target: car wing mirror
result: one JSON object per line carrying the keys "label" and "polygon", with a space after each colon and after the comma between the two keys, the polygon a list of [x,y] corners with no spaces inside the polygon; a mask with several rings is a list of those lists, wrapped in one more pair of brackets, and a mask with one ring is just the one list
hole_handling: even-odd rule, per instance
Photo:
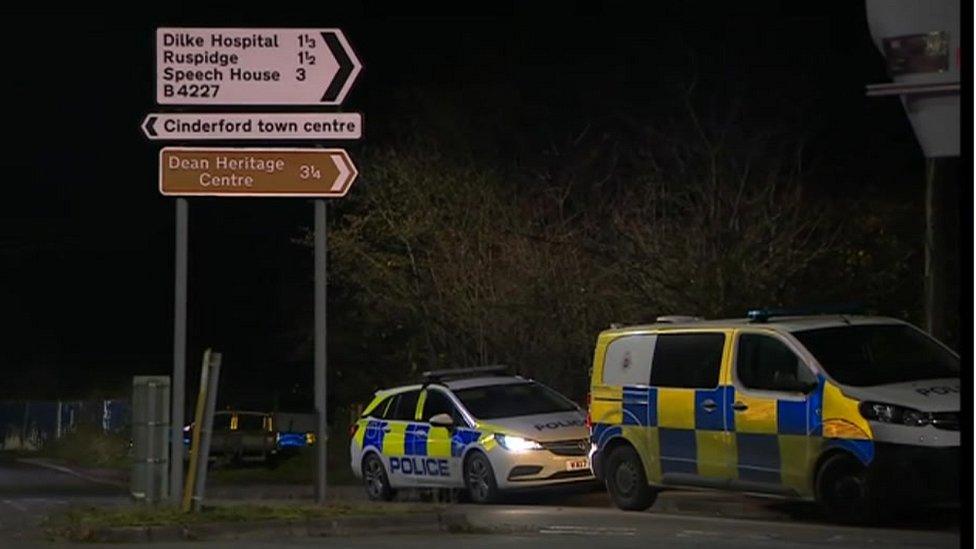
{"label": "car wing mirror", "polygon": [[433,416],[428,420],[430,424],[435,427],[442,427],[450,429],[454,427],[454,421],[451,415],[445,413],[441,413]]}

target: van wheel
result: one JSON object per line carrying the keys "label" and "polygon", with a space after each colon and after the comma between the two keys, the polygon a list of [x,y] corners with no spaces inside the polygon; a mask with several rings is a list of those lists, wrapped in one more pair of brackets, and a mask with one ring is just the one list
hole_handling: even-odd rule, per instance
{"label": "van wheel", "polygon": [[634,511],[643,511],[652,506],[657,496],[657,491],[648,485],[642,462],[636,451],[630,445],[622,445],[612,450],[606,462],[605,476],[607,488],[614,503],[619,509]]}
{"label": "van wheel", "polygon": [[497,501],[499,492],[491,463],[482,452],[472,452],[465,461],[464,470],[464,478],[468,496],[471,502],[484,504]]}
{"label": "van wheel", "polygon": [[395,491],[391,487],[384,467],[382,462],[377,455],[371,453],[364,459],[363,466],[363,479],[368,499],[374,501],[391,501],[395,495]]}
{"label": "van wheel", "polygon": [[880,518],[880,503],[869,481],[866,468],[854,458],[847,455],[835,455],[823,463],[817,476],[816,490],[817,500],[825,514],[831,521],[848,524],[864,524],[874,522]]}

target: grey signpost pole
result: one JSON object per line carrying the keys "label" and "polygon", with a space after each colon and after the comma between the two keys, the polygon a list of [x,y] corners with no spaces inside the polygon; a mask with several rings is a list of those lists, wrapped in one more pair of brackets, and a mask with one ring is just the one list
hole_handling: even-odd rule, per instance
{"label": "grey signpost pole", "polygon": [[188,235],[188,204],[186,198],[176,198],[176,220],[174,326],[174,349],[172,391],[172,408],[170,442],[170,475],[169,484],[170,490],[169,499],[175,506],[181,503],[181,490],[183,486],[183,439],[186,357],[186,350]]}
{"label": "grey signpost pole", "polygon": [[196,475],[193,498],[193,510],[199,510],[203,502],[206,484],[216,400],[218,391],[222,353],[211,353],[209,364],[209,369],[207,373],[207,389],[204,415],[201,427],[201,437],[197,462]]}
{"label": "grey signpost pole", "polygon": [[326,346],[326,252],[327,248],[326,233],[326,201],[318,198],[314,203],[314,357],[314,398],[317,415],[316,466],[316,503],[323,504],[326,500],[327,415],[326,417],[326,373],[327,369]]}

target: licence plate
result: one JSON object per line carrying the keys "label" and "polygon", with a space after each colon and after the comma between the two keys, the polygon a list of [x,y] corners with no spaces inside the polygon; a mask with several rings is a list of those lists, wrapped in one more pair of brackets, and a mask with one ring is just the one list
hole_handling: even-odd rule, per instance
{"label": "licence plate", "polygon": [[582,459],[578,460],[571,460],[566,462],[566,471],[575,471],[587,469],[589,468],[589,463],[588,459]]}

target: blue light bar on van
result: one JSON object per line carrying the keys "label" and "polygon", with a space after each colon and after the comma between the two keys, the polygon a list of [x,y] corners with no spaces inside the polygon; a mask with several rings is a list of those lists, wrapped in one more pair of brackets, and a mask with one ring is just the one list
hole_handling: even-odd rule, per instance
{"label": "blue light bar on van", "polygon": [[851,303],[823,305],[793,308],[769,308],[753,309],[748,311],[746,316],[750,321],[759,323],[766,322],[770,319],[776,317],[805,316],[828,315],[854,315],[865,314],[865,307],[859,302],[851,302]]}

